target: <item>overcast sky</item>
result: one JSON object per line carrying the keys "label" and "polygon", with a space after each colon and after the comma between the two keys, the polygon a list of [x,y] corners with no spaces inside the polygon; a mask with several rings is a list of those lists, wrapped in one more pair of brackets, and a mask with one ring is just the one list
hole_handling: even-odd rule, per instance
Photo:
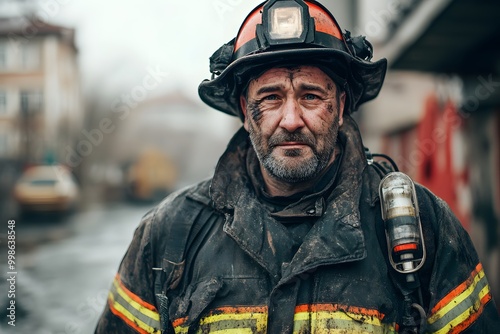
{"label": "overcast sky", "polygon": [[161,0],[40,0],[40,15],[52,22],[76,29],[76,41],[79,52],[80,65],[85,91],[96,91],[102,94],[116,94],[121,90],[126,90],[140,83],[150,68],[168,74],[164,83],[169,88],[180,88],[196,96],[197,86],[201,80],[209,77],[208,58],[221,45],[234,37],[243,20],[251,9],[258,5],[261,1],[237,0],[199,0],[183,1]]}

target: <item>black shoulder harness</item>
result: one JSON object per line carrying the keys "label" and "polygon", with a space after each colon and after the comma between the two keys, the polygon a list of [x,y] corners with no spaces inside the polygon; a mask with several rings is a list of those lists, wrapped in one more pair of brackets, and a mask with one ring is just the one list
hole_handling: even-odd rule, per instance
{"label": "black shoulder harness", "polygon": [[154,291],[160,318],[162,333],[169,329],[169,303],[167,292],[177,288],[183,275],[185,266],[185,257],[189,248],[209,219],[213,212],[209,205],[211,201],[206,197],[202,196],[193,191],[186,193],[172,196],[159,205],[154,214],[151,229],[151,242],[154,267]]}

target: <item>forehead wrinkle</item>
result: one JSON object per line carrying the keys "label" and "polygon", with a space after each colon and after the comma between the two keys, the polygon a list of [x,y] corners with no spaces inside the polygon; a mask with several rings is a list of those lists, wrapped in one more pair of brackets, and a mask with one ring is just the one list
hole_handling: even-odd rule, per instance
{"label": "forehead wrinkle", "polygon": [[265,85],[257,90],[256,93],[258,95],[266,93],[274,92],[285,89],[285,85],[279,83],[277,84],[273,84]]}
{"label": "forehead wrinkle", "polygon": [[319,85],[308,83],[300,83],[298,87],[300,90],[313,91],[317,91],[321,93],[326,95],[330,91],[333,89],[326,89]]}
{"label": "forehead wrinkle", "polygon": [[[328,81],[326,82],[320,78],[313,80],[308,79],[310,75],[304,73],[299,69],[289,69],[289,78],[292,86],[294,90],[307,90],[318,91],[324,94],[327,94],[332,91],[335,91],[336,87],[335,83],[333,81],[331,86]],[[302,74],[306,77],[305,82],[301,74]],[[325,83],[325,87],[323,87],[323,82]],[[320,83],[314,83],[315,81]]]}
{"label": "forehead wrinkle", "polygon": [[[285,90],[290,85],[293,90],[315,90],[327,94],[333,91],[334,92],[338,90],[335,83],[325,74],[328,80],[324,81],[325,78],[321,78],[311,79],[311,74],[303,71],[309,67],[300,66],[298,67],[280,67],[269,70],[265,72],[259,77],[251,81],[250,85],[262,86],[255,91],[255,94],[261,94]],[[275,72],[271,74],[269,72],[274,70]],[[259,83],[259,81],[264,81],[263,83]],[[279,78],[281,74],[281,80]],[[323,74],[325,73],[320,70]]]}

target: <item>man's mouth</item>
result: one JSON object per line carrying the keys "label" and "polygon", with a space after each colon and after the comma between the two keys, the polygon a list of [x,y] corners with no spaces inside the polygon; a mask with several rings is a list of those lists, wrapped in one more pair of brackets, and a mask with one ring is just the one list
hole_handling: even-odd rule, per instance
{"label": "man's mouth", "polygon": [[307,144],[302,142],[298,142],[294,141],[295,142],[284,142],[280,143],[277,145],[275,146],[287,149],[299,148],[303,148],[304,146],[308,146]]}

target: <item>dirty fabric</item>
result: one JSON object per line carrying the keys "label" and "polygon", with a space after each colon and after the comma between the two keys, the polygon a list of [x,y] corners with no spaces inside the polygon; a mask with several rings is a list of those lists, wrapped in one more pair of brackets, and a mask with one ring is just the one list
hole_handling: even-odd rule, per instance
{"label": "dirty fabric", "polygon": [[[117,276],[117,287],[126,292],[123,299],[112,291],[95,333],[158,333],[159,316],[155,302],[153,271],[167,243],[176,236],[168,234],[172,224],[191,219],[197,233],[189,242],[182,279],[176,289],[166,292],[170,303],[168,313],[169,333],[247,332],[252,333],[309,333],[342,332],[396,333],[401,324],[403,305],[402,296],[391,279],[386,247],[377,236],[383,231],[378,192],[380,177],[372,166],[367,164],[360,135],[355,122],[347,115],[339,133],[341,157],[331,185],[327,184],[316,192],[295,198],[283,207],[273,207],[251,180],[259,175],[246,172],[252,148],[246,132],[242,129],[233,138],[218,164],[213,178],[171,195],[143,219],[121,264]],[[469,237],[447,205],[423,187],[416,185],[417,193],[428,256],[421,273],[424,307],[428,313],[427,324],[429,332],[495,333],[500,326],[499,319],[484,272]]]}

